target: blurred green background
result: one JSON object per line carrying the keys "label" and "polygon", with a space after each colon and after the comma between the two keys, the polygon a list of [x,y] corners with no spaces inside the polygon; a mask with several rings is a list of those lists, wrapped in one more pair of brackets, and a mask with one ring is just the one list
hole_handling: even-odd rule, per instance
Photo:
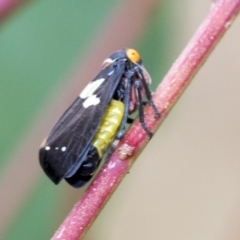
{"label": "blurred green background", "polygon": [[[173,1],[109,1],[46,0],[30,2],[8,17],[1,26],[0,43],[0,71],[1,75],[0,106],[1,119],[0,124],[0,189],[2,201],[0,213],[0,239],[12,240],[49,239],[80,196],[84,190],[71,189],[64,182],[55,187],[41,170],[38,161],[38,146],[64,110],[81,90],[83,86],[97,74],[102,62],[112,51],[125,47],[133,47],[140,52],[145,65],[154,80],[151,89],[155,88],[201,22],[210,7],[209,3],[199,3],[195,1]],[[120,187],[85,238],[86,239],[145,239],[149,236],[153,239],[192,239],[197,236],[206,239],[219,234],[222,225],[230,216],[226,214],[240,195],[239,190],[235,191],[235,187],[229,188],[233,182],[240,183],[237,175],[239,151],[235,144],[239,143],[239,110],[236,110],[230,121],[234,129],[226,132],[222,130],[227,124],[220,114],[223,109],[228,110],[228,106],[236,106],[237,99],[233,93],[236,88],[229,89],[224,85],[218,88],[219,98],[215,99],[216,92],[207,90],[204,84],[212,80],[202,76],[205,82],[199,80],[197,85],[190,90],[185,99],[181,100],[172,116],[144,153],[143,157]],[[211,70],[206,69],[206,76],[210,76],[217,69],[221,68],[222,61],[217,68],[217,62],[213,62]],[[210,207],[213,201],[227,195],[232,197],[224,199],[215,207]],[[215,221],[216,211],[222,221],[217,225]],[[209,112],[204,119],[206,104],[209,108]],[[146,205],[135,206],[135,201],[142,202]],[[212,173],[216,168],[216,161],[219,176]],[[217,143],[221,137],[229,141]],[[202,196],[209,196],[209,192],[211,196],[207,202]],[[232,50],[240,55],[239,47]],[[204,181],[212,182],[209,188]],[[232,159],[230,166],[226,159]],[[219,148],[226,151],[220,154]],[[219,53],[218,60],[224,53]],[[232,101],[227,97],[232,94]],[[201,129],[206,130],[205,136]],[[223,182],[219,181],[225,175]],[[201,220],[195,222],[195,217]],[[207,229],[212,224],[212,230]],[[220,97],[224,102],[220,104]],[[215,114],[216,120],[212,119]]]}

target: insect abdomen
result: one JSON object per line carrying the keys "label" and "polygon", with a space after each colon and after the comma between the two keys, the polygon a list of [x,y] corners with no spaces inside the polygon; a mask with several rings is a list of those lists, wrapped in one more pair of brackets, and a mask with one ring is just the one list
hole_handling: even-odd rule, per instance
{"label": "insect abdomen", "polygon": [[113,140],[122,121],[122,120],[124,113],[124,106],[123,102],[114,100],[111,100],[111,101],[105,112],[105,114],[99,127],[97,132],[94,137],[92,141],[92,145],[96,148],[100,157],[101,159],[102,157],[109,147],[109,146]]}
{"label": "insect abdomen", "polygon": [[109,148],[110,145],[114,139],[121,124],[123,118],[124,112],[124,106],[123,102],[117,101],[112,99],[109,105],[106,110],[99,127],[91,143],[91,145],[85,159],[83,159],[83,163],[74,175],[64,179],[71,185],[75,187],[80,187],[90,180],[96,171],[103,156]]}

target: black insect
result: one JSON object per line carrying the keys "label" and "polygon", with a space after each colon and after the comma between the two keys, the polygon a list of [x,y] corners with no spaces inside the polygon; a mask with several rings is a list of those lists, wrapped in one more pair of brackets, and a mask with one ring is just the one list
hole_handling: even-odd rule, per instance
{"label": "black insect", "polygon": [[[139,53],[132,49],[124,49],[114,53],[104,61],[100,72],[83,90],[74,102],[65,112],[54,127],[47,138],[42,143],[39,153],[40,163],[43,169],[50,179],[57,185],[63,177],[72,187],[80,187],[90,180],[96,171],[103,156],[110,147],[113,141],[123,137],[128,120],[131,113],[138,109],[139,113],[139,118],[143,128],[151,138],[152,133],[147,127],[144,119],[143,106],[146,102],[150,104],[155,112],[155,117],[159,117],[160,114],[152,100],[151,93],[148,86],[151,82],[150,76],[143,66]],[[142,100],[145,95],[147,100]]]}

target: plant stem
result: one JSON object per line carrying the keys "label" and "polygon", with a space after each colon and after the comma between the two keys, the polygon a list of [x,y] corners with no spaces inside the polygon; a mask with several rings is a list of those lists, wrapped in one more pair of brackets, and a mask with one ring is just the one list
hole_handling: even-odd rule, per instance
{"label": "plant stem", "polygon": [[[168,113],[173,105],[180,96],[192,79],[196,72],[201,66],[216,44],[231,24],[234,18],[238,13],[240,9],[240,0],[219,0],[212,3],[212,7],[208,15],[204,21],[165,77],[153,96],[153,100],[161,113],[161,118],[159,119],[152,117],[155,114],[150,106],[145,108],[145,119],[149,129],[156,130]],[[62,224],[53,236],[52,240],[62,239],[75,240],[83,237],[84,234],[96,217],[127,172],[137,156],[145,146],[148,140],[148,136],[137,119],[132,125],[113,153],[108,161],[103,167],[83,196],[75,206]],[[126,154],[126,160],[123,160],[118,157],[123,154]]]}

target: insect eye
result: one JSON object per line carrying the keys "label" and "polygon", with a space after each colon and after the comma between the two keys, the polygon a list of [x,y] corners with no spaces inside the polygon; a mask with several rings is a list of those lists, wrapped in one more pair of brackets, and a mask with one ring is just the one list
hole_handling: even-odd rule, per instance
{"label": "insect eye", "polygon": [[135,50],[133,49],[127,49],[126,52],[126,54],[129,60],[134,63],[138,63],[141,62],[140,54]]}
{"label": "insect eye", "polygon": [[102,64],[102,69],[104,69],[113,63],[113,60],[109,58],[107,58],[107,60],[106,58]]}

